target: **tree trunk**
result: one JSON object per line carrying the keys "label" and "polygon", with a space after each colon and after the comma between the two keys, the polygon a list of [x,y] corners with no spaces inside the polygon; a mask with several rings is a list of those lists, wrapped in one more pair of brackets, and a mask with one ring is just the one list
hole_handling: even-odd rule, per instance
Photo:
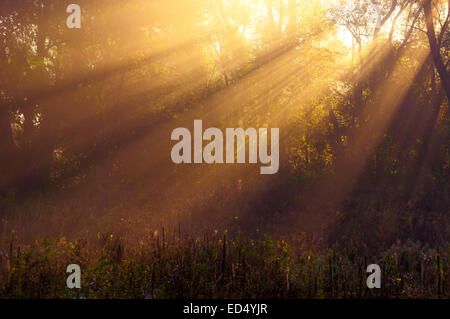
{"label": "tree trunk", "polygon": [[14,167],[17,150],[16,146],[14,142],[11,128],[11,124],[9,111],[6,104],[1,104],[0,107],[0,170],[0,194],[10,185],[14,176]]}
{"label": "tree trunk", "polygon": [[431,53],[433,60],[435,66],[439,74],[441,81],[441,83],[446,93],[448,101],[450,102],[450,77],[443,63],[442,58],[440,54],[440,49],[437,42],[434,27],[433,20],[432,7],[431,0],[425,0],[423,3],[424,14],[425,14],[427,36],[429,41]]}

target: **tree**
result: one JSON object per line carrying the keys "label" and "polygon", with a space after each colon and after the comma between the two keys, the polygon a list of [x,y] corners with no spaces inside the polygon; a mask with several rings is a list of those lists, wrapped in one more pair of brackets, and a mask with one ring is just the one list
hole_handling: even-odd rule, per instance
{"label": "tree", "polygon": [[436,36],[434,24],[434,20],[432,0],[423,0],[422,4],[425,17],[426,27],[426,32],[428,39],[432,58],[437,71],[440,77],[442,86],[446,93],[448,100],[450,104],[450,76],[443,62],[441,54],[441,47],[442,39],[446,33],[449,24],[450,8],[450,1],[448,1],[448,10],[447,17],[441,29],[440,34]]}

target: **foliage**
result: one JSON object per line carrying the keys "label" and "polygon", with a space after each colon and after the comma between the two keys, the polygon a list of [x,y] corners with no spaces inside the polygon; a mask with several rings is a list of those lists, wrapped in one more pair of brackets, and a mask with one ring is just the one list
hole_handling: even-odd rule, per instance
{"label": "foliage", "polygon": [[[187,236],[168,238],[155,231],[150,233],[135,246],[126,246],[121,238],[114,234],[99,234],[96,243],[89,243],[84,240],[69,242],[63,237],[59,239],[45,238],[31,245],[21,246],[11,245],[8,252],[2,252],[0,296],[8,298],[217,298],[399,298],[448,297],[448,247],[437,250],[417,242],[396,243],[391,248],[373,256],[364,255],[355,248],[348,250],[336,246],[326,250],[293,250],[285,240],[274,240],[268,235],[258,240],[244,240],[238,237],[230,238],[225,234],[215,233],[196,238]],[[369,290],[365,284],[365,266],[368,262],[379,263],[382,267],[382,290]],[[82,289],[68,290],[65,285],[65,267],[71,263],[80,264],[82,271]]]}

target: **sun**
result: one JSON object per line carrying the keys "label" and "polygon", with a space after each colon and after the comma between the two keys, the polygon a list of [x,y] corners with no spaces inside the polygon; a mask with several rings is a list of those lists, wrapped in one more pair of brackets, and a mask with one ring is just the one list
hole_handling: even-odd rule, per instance
{"label": "sun", "polygon": [[349,30],[348,30],[343,26],[338,26],[337,29],[336,35],[339,40],[347,47],[351,48],[353,44],[353,37]]}

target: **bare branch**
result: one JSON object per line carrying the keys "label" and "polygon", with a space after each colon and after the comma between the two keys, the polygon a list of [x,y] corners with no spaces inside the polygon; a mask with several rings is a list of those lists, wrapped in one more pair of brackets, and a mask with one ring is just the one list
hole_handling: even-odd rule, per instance
{"label": "bare branch", "polygon": [[450,22],[450,0],[448,0],[448,10],[446,19],[444,23],[441,28],[440,33],[438,37],[438,47],[440,48],[442,44],[443,37],[447,29]]}

